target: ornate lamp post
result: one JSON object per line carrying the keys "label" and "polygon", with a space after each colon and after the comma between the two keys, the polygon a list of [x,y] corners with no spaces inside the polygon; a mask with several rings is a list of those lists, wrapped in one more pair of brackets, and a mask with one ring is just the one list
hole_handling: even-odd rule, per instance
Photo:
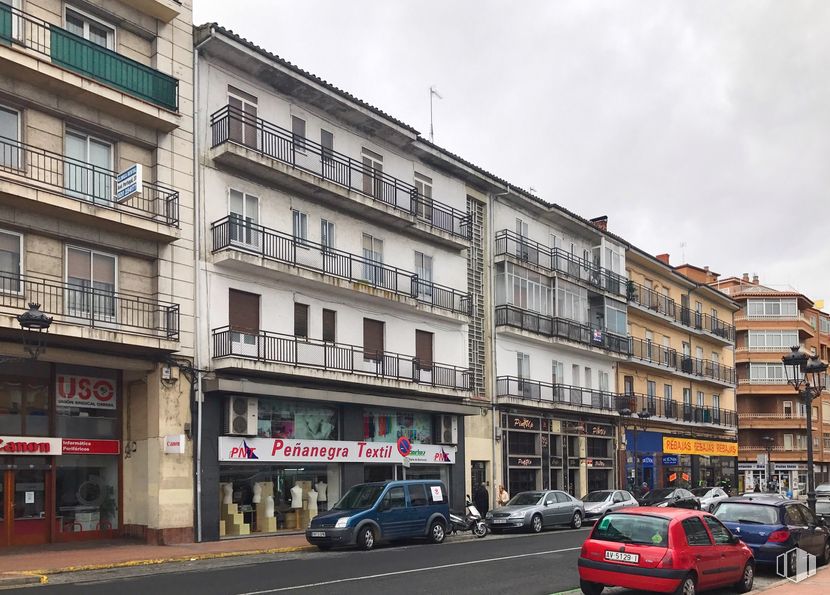
{"label": "ornate lamp post", "polygon": [[773,437],[768,436],[764,436],[760,439],[764,444],[766,450],[767,456],[766,466],[767,486],[767,492],[772,484],[772,466],[771,455],[775,441]]}
{"label": "ornate lamp post", "polygon": [[24,333],[23,341],[24,343],[24,348],[30,355],[32,359],[36,359],[45,348],[45,338],[43,333],[48,330],[52,323],[53,319],[45,314],[40,309],[40,304],[31,302],[28,310],[16,317]]}
{"label": "ornate lamp post", "polygon": [[803,401],[806,411],[807,449],[807,500],[809,508],[815,513],[815,507],[816,501],[814,475],[812,423],[812,401],[821,395],[825,384],[827,367],[817,355],[810,356],[798,346],[793,346],[789,354],[782,357],[787,383],[793,386]]}

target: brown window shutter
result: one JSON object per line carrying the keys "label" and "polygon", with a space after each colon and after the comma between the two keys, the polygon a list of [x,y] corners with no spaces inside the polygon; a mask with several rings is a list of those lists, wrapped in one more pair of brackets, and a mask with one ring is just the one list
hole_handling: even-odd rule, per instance
{"label": "brown window shutter", "polygon": [[229,325],[232,330],[257,333],[260,329],[259,313],[260,311],[260,295],[254,294],[233,289],[229,289]]}
{"label": "brown window shutter", "polygon": [[364,339],[363,343],[364,351],[364,356],[366,359],[377,360],[381,359],[384,349],[383,337],[384,333],[384,322],[370,319],[364,318]]}
{"label": "brown window shutter", "polygon": [[322,340],[328,342],[336,342],[336,312],[328,309],[323,309],[322,319],[323,321],[323,329]]}
{"label": "brown window shutter", "polygon": [[416,358],[421,369],[427,370],[432,368],[433,356],[433,333],[419,330],[416,330]]}
{"label": "brown window shutter", "polygon": [[298,337],[308,338],[308,316],[309,306],[305,304],[295,303],[294,306],[294,335]]}

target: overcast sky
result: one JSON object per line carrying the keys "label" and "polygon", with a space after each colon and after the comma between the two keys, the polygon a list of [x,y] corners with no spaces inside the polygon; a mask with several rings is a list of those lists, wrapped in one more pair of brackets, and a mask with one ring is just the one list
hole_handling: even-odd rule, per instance
{"label": "overcast sky", "polygon": [[563,1],[395,0],[195,0],[195,24],[213,20],[414,126],[426,137],[429,132],[429,87],[434,84],[444,99],[435,101],[435,142],[498,175],[586,217],[609,215],[609,229],[652,254],[670,252],[672,264],[707,265],[724,276],[757,273],[765,285],[792,285],[814,299],[830,299],[830,206],[827,199],[830,173],[830,1],[692,0]]}

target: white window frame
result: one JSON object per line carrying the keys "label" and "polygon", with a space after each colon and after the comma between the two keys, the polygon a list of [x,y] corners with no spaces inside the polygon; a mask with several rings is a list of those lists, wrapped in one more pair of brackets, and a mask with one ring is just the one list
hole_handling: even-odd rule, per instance
{"label": "white window frame", "polygon": [[292,208],[292,236],[294,239],[297,246],[304,246],[308,241],[308,214],[298,209]]}
{"label": "white window frame", "polygon": [[[433,257],[415,249],[414,254],[414,260],[415,270],[419,280],[417,290],[417,294],[419,298],[431,301],[433,297],[433,286],[434,278]],[[420,271],[428,272],[428,279],[420,275]],[[428,262],[429,266],[425,266]]]}
{"label": "white window frame", "polygon": [[321,218],[320,231],[320,243],[323,248],[332,250],[336,249],[336,223],[325,218]]}
{"label": "white window frame", "polygon": [[92,21],[103,27],[110,29],[113,35],[108,36],[108,44],[106,48],[113,51],[117,51],[118,43],[116,26],[96,16],[94,16],[74,6],[65,5],[63,13],[63,27],[68,30],[67,15],[70,12],[75,13],[85,20],[84,31],[84,39],[93,43],[89,38],[89,23],[85,21]]}
{"label": "white window frame", "polygon": [[23,271],[25,270],[24,259],[23,234],[9,230],[0,228],[0,232],[12,236],[17,236],[19,244],[18,252],[19,256],[18,263],[18,283],[17,281],[18,287],[16,291],[11,288],[11,284],[10,282],[8,290],[5,283],[0,284],[0,294],[11,295],[22,295],[23,291]]}
{"label": "white window frame", "polygon": [[[22,134],[23,130],[22,125],[22,115],[21,111],[5,104],[0,104],[0,110],[14,114],[16,121],[16,138],[11,142],[16,143],[17,147],[15,151],[16,156],[13,159],[8,165],[0,161],[0,167],[17,170],[23,170],[23,164],[22,153],[19,145],[22,143]],[[0,146],[0,155],[4,155],[5,151]],[[13,16],[13,21],[15,20]]]}
{"label": "white window frame", "polygon": [[414,184],[418,193],[420,196],[417,207],[417,215],[429,221],[433,221],[433,197],[434,183],[432,178],[424,174],[414,172]]}
{"label": "white window frame", "polygon": [[557,385],[564,384],[564,366],[562,361],[552,360],[552,384]]}
{"label": "white window frame", "polygon": [[[108,196],[98,196],[95,192],[95,173],[89,170],[93,167],[90,158],[90,144],[93,140],[99,143],[108,145],[110,149],[107,170],[114,171],[115,154],[116,148],[115,143],[100,137],[72,127],[66,127],[64,131],[63,146],[63,157],[65,158],[63,170],[63,183],[64,191],[85,201],[105,200],[111,203],[115,201],[115,189],[111,183],[106,188]],[[83,137],[85,141],[85,152],[84,159],[80,162],[83,164],[86,180],[86,192],[82,193],[69,185],[67,169],[75,158],[67,155],[67,140],[68,136]]]}
{"label": "white window frame", "polygon": [[[69,287],[68,275],[69,261],[69,250],[71,249],[90,253],[90,266],[93,267],[94,257],[95,254],[111,258],[113,259],[114,269],[114,287],[113,291],[116,296],[119,292],[119,275],[120,267],[118,255],[78,245],[66,244],[64,248],[63,279],[64,283],[64,287]],[[117,301],[113,304],[113,316],[108,318],[95,318],[96,322],[116,322],[118,319],[118,306]],[[89,318],[84,316],[77,316],[70,313],[69,303],[65,303],[65,310],[71,318],[76,318],[84,320]],[[94,282],[92,275],[92,270],[90,270],[90,282]],[[64,297],[65,302],[68,298],[69,291]],[[94,308],[94,303],[90,307]],[[115,295],[112,299],[116,300]]]}
{"label": "white window frame", "polygon": [[[256,226],[260,225],[261,205],[260,196],[249,193],[234,187],[228,187],[226,196],[227,200],[227,211],[229,220],[233,226],[234,214],[231,209],[231,195],[233,191],[242,194],[243,215],[240,222],[243,229],[247,231],[247,239],[233,239],[233,232],[229,237],[231,242],[238,245],[255,247],[258,248],[261,246],[261,233],[257,230],[251,229],[252,225]],[[256,199],[256,217],[254,221],[249,221],[247,210],[248,198],[250,197]]]}

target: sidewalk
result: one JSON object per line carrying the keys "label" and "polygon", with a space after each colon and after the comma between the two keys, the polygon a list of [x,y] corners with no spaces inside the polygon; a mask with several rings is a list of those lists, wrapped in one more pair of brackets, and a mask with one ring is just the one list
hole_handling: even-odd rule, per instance
{"label": "sidewalk", "polygon": [[764,595],[824,595],[830,592],[830,568],[829,567],[819,568],[814,576],[808,578],[797,584],[789,581],[785,581],[764,591]]}
{"label": "sidewalk", "polygon": [[214,542],[162,546],[148,545],[130,540],[113,540],[102,542],[52,544],[42,546],[8,549],[0,557],[0,587],[15,583],[46,582],[45,576],[62,572],[102,569],[257,554],[278,553],[313,549],[301,534],[225,540]]}

